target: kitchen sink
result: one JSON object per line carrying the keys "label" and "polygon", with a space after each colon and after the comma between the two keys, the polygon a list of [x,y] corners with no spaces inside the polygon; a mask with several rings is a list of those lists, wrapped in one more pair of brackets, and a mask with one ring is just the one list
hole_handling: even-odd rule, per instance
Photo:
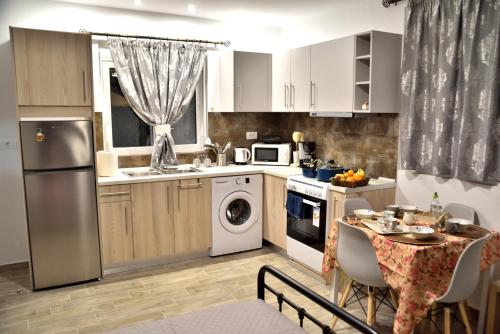
{"label": "kitchen sink", "polygon": [[137,177],[152,176],[165,175],[182,174],[186,174],[200,172],[202,171],[200,170],[192,167],[188,169],[171,168],[169,167],[170,168],[165,168],[161,170],[154,169],[150,169],[145,171],[126,171],[123,173],[130,177]]}

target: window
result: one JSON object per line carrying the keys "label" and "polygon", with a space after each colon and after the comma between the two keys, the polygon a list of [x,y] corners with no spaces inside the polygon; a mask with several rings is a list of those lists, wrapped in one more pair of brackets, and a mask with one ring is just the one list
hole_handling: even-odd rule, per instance
{"label": "window", "polygon": [[[152,127],[142,120],[130,107],[121,90],[111,57],[108,49],[95,44],[94,57],[99,57],[100,68],[97,74],[100,82],[94,87],[101,87],[100,94],[96,91],[96,111],[102,111],[104,148],[108,150],[114,150],[120,155],[130,155],[151,154],[154,139]],[[176,124],[172,125],[172,135],[176,144],[176,153],[182,153],[202,151],[202,146],[207,130],[204,97],[205,79],[203,72],[186,113]]]}

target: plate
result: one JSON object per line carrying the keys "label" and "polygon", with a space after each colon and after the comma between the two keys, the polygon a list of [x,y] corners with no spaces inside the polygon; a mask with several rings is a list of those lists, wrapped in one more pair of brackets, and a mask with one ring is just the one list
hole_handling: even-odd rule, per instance
{"label": "plate", "polygon": [[353,213],[359,218],[362,219],[367,219],[371,218],[374,214],[375,213],[373,210],[369,209],[357,209],[356,211],[355,209]]}
{"label": "plate", "polygon": [[455,223],[461,225],[473,225],[472,221],[466,219],[458,218],[450,218],[446,220],[451,223]]}

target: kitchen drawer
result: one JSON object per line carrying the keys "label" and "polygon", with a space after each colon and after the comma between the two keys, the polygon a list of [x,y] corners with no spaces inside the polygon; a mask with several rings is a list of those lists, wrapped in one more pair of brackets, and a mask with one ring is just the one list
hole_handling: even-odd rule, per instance
{"label": "kitchen drawer", "polygon": [[123,201],[130,201],[131,197],[130,195],[131,191],[130,184],[123,185],[99,186],[99,203],[105,203]]}

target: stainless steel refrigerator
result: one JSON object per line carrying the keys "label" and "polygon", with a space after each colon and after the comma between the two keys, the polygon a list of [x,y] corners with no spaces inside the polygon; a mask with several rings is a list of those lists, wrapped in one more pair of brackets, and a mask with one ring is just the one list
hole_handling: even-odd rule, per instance
{"label": "stainless steel refrigerator", "polygon": [[57,119],[21,119],[20,126],[25,192],[33,288],[39,289],[75,283],[99,278],[102,274],[100,256],[94,159],[92,121],[83,119],[59,118]]}

